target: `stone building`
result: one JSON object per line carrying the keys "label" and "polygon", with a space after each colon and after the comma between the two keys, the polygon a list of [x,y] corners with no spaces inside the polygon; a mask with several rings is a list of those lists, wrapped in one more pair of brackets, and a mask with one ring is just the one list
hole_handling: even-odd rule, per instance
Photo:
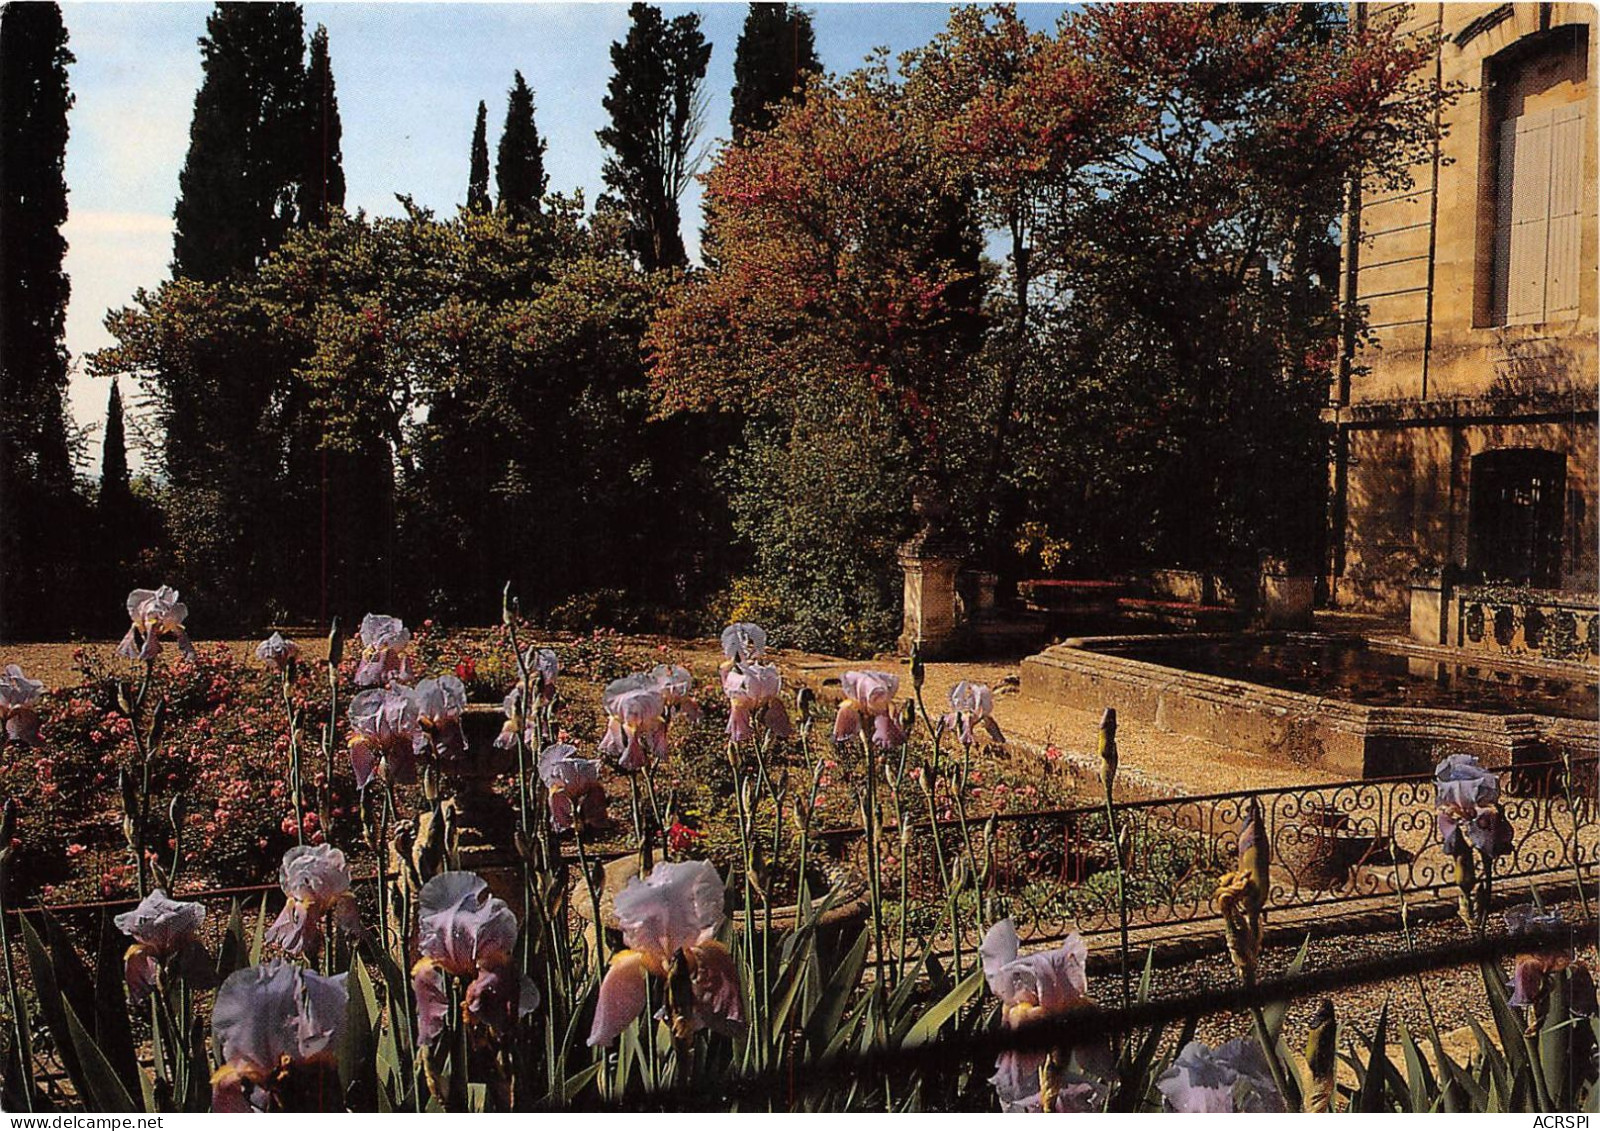
{"label": "stone building", "polygon": [[[1365,238],[1346,242],[1345,294],[1367,310],[1372,340],[1351,344],[1327,413],[1334,431],[1327,589],[1335,606],[1397,612],[1406,608],[1413,580],[1443,569],[1449,576],[1566,592],[1565,601],[1597,589],[1597,278],[1596,9],[1589,4],[1422,3],[1407,8],[1405,30],[1443,33],[1422,80],[1465,88],[1443,117],[1446,135],[1405,192],[1366,185],[1351,206],[1351,226]],[[1357,5],[1351,19],[1373,19],[1394,4]]]}

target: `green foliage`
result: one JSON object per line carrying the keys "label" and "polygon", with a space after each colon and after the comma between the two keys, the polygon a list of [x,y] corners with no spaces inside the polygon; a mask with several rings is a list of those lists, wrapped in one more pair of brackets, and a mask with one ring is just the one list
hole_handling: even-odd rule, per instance
{"label": "green foliage", "polygon": [[[537,131],[533,93],[518,70],[508,97],[506,116],[498,148],[495,170],[500,209],[509,213],[518,222],[539,214],[547,183],[543,162],[546,144]],[[473,178],[477,176],[477,135],[475,135]],[[469,208],[476,207],[472,188],[469,184]],[[487,206],[486,183],[480,203]]]}
{"label": "green foliage", "polygon": [[[299,3],[217,4],[200,42],[204,77],[196,97],[187,158],[180,174],[180,195],[175,209],[174,276],[214,283],[253,267],[276,247],[298,217],[296,204],[306,177],[305,32]],[[331,98],[331,80],[324,93]]]}
{"label": "green foliage", "polygon": [[[255,273],[224,284],[169,283],[109,320],[119,344],[93,357],[95,372],[132,374],[143,384],[166,428],[167,518],[175,573],[223,623],[257,622],[270,598],[295,617],[341,611],[350,624],[371,608],[412,599],[453,620],[479,619],[497,604],[507,562],[530,608],[547,608],[582,590],[626,589],[634,607],[682,605],[716,582],[721,538],[692,421],[649,422],[638,341],[655,302],[655,285],[632,270],[606,231],[584,225],[579,203],[552,196],[539,226],[469,210],[446,222],[416,208],[400,219],[332,218],[326,226],[297,230]],[[326,543],[305,536],[306,516],[325,515]],[[218,420],[204,407],[222,399],[224,373],[233,409]]]}
{"label": "green foliage", "polygon": [[735,51],[731,117],[732,140],[740,144],[750,132],[766,132],[776,121],[784,101],[802,97],[807,79],[823,70],[816,53],[810,13],[793,4],[765,2],[751,2]]}
{"label": "green foliage", "polygon": [[327,29],[319,24],[311,37],[303,104],[303,123],[304,165],[300,180],[297,212],[303,223],[324,223],[331,212],[343,211],[346,185],[342,165],[342,127],[329,54]]}
{"label": "green foliage", "polygon": [[754,422],[747,427],[743,446],[732,453],[725,471],[727,489],[734,500],[733,529],[751,547],[764,598],[779,615],[775,622],[786,645],[847,655],[867,655],[889,642],[900,627],[900,607],[894,553],[911,529],[909,475],[913,457],[905,440],[898,438],[877,402],[862,396],[851,410],[844,401],[820,391],[798,395],[787,432]]}
{"label": "green foliage", "polygon": [[109,394],[103,440],[100,484],[98,498],[103,524],[109,527],[116,521],[115,512],[128,504],[131,493],[126,444],[123,405],[118,382],[114,378]]}
{"label": "green foliage", "polygon": [[67,245],[60,232],[68,211],[64,164],[71,104],[67,68],[74,60],[58,4],[7,3],[0,15],[0,261],[5,264],[0,283],[0,456],[0,555],[0,639],[60,630],[62,613],[74,605],[73,576],[62,561],[73,551],[77,517],[66,399],[68,371],[63,331],[70,284],[62,266]]}
{"label": "green foliage", "polygon": [[625,40],[610,47],[613,71],[603,103],[611,122],[596,135],[611,152],[603,167],[604,182],[620,196],[629,216],[629,244],[646,274],[664,268],[687,266],[688,261],[681,234],[678,200],[694,173],[698,158],[694,151],[704,116],[701,89],[712,48],[699,29],[699,15],[690,12],[666,21],[656,6],[635,2],[629,7],[630,27]]}
{"label": "green foliage", "polygon": [[673,287],[645,339],[653,355],[652,388],[659,412],[675,417],[718,414],[744,422],[744,441],[725,474],[736,528],[755,558],[755,575],[780,598],[781,622],[799,644],[873,650],[887,643],[895,628],[896,546],[913,530],[910,501],[919,490],[933,503],[959,493],[973,451],[968,437],[988,406],[984,380],[970,363],[982,337],[980,239],[966,197],[946,183],[930,145],[912,129],[903,97],[880,65],[836,83],[817,82],[772,131],[726,151],[707,179],[714,267]]}
{"label": "green foliage", "polygon": [[489,163],[486,132],[487,126],[487,111],[485,102],[479,101],[471,146],[469,176],[466,205],[469,210],[477,212],[487,212],[491,206],[489,194]]}
{"label": "green foliage", "polygon": [[[113,380],[108,400],[102,447],[101,472],[95,503],[94,526],[97,547],[91,567],[95,586],[103,591],[114,591],[132,574],[142,576],[149,563],[140,561],[141,548],[158,540],[161,518],[146,489],[136,492],[128,467],[123,402],[118,382]],[[111,633],[122,631],[120,610],[106,609],[104,618],[94,618],[95,626]]]}
{"label": "green foliage", "polygon": [[[166,516],[171,565],[179,574],[218,579],[217,587],[191,586],[228,620],[257,620],[280,566],[270,544],[304,528],[310,470],[294,473],[286,456],[305,408],[294,372],[305,327],[296,327],[261,293],[259,269],[298,225],[324,226],[341,215],[344,196],[339,112],[324,28],[312,34],[308,70],[302,13],[298,4],[217,5],[201,41],[203,71],[175,213],[173,280],[153,295],[140,290],[131,308],[108,316],[123,360],[102,371],[136,374],[150,394],[163,432],[162,468],[167,482]],[[325,482],[388,499],[376,470],[335,465],[317,471]],[[371,525],[351,530],[359,537],[372,537]],[[294,579],[305,592],[304,572]]]}
{"label": "green foliage", "polygon": [[1088,155],[1079,150],[1039,238],[1038,281],[1061,297],[1039,312],[1027,335],[1032,374],[1020,387],[1021,422],[1008,461],[1029,513],[1073,549],[1068,568],[1105,573],[1171,562],[1253,574],[1261,551],[1303,562],[1316,559],[1322,531],[1325,451],[1319,415],[1339,352],[1338,249],[1332,237],[1350,170],[1399,183],[1430,141],[1436,95],[1402,84],[1430,48],[1397,35],[1390,21],[1347,37],[1335,9],[1110,6],[1087,9],[1065,34],[1098,86],[1100,138]]}
{"label": "green foliage", "polygon": [[1406,1113],[1443,1112],[1529,1112],[1592,1111],[1600,1093],[1594,1074],[1594,1057],[1600,1022],[1594,1015],[1574,1011],[1573,991],[1579,979],[1571,968],[1549,973],[1539,1004],[1529,1009],[1526,1025],[1507,1001],[1502,973],[1496,963],[1483,964],[1483,984],[1492,1024],[1489,1030],[1469,1016],[1477,1050],[1463,1063],[1444,1051],[1437,1032],[1425,1033],[1434,1064],[1430,1066],[1417,1040],[1405,1025],[1398,1025],[1399,1064],[1381,1016],[1371,1033],[1359,1033],[1341,1058],[1356,1076],[1355,1089],[1341,1089],[1343,1103],[1336,1102],[1333,1110]]}

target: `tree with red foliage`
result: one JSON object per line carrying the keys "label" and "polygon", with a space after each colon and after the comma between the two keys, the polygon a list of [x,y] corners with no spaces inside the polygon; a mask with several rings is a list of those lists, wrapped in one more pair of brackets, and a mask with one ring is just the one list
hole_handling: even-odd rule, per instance
{"label": "tree with red foliage", "polygon": [[[956,10],[944,35],[902,60],[903,83],[891,82],[884,59],[845,80],[822,84],[768,136],[726,151],[707,179],[714,268],[677,286],[647,335],[657,412],[738,412],[792,425],[819,390],[836,406],[835,435],[866,402],[915,453],[904,478],[930,479],[955,499],[957,525],[993,545],[1002,531],[1033,530],[1066,547],[1068,568],[1110,570],[1187,562],[1252,570],[1259,552],[1310,556],[1321,527],[1323,438],[1318,414],[1338,336],[1336,227],[1344,187],[1356,173],[1399,184],[1432,140],[1438,93],[1410,80],[1432,45],[1398,36],[1392,17],[1349,30],[1327,6],[1103,5],[1067,14],[1051,32],[1031,30],[1010,7]],[[1009,259],[1004,277],[965,264],[930,238],[953,203],[1002,240]],[[794,553],[771,567],[792,573]],[[971,333],[987,322],[981,353]]]}
{"label": "tree with red foliage", "polygon": [[1007,248],[1008,283],[994,305],[1004,312],[990,350],[998,385],[987,450],[976,494],[978,528],[991,540],[1016,508],[1014,500],[998,498],[1005,453],[1019,422],[1015,401],[1029,364],[1035,334],[1035,291],[1048,310],[1048,287],[1070,246],[1059,230],[1076,195],[1086,190],[1083,171],[1121,140],[1122,93],[1083,61],[1073,37],[1030,30],[1012,4],[953,9],[947,29],[925,48],[909,52],[904,60],[907,99],[918,127],[945,161],[946,174],[971,192],[983,227],[998,234]]}
{"label": "tree with red foliage", "polygon": [[[771,132],[725,150],[706,178],[712,269],[686,279],[670,293],[645,339],[652,358],[652,390],[658,413],[734,413],[751,425],[734,478],[756,492],[758,501],[735,488],[735,512],[753,516],[744,529],[759,558],[775,554],[771,569],[795,584],[794,556],[784,549],[801,512],[810,523],[848,514],[861,535],[844,554],[869,555],[875,610],[891,601],[883,568],[905,531],[906,508],[914,482],[948,483],[946,424],[964,428],[974,413],[970,362],[982,336],[979,234],[965,197],[953,189],[925,135],[912,127],[903,94],[878,64],[838,82],[816,79]],[[867,460],[850,484],[836,484],[796,445],[838,441],[854,444],[852,459]],[[836,556],[806,575],[807,591],[859,590],[860,561]],[[760,461],[772,475],[739,479]],[[857,620],[861,610],[845,610],[837,616]],[[752,443],[765,454],[752,460]]]}
{"label": "tree with red foliage", "polygon": [[1062,377],[1027,389],[1012,462],[1033,518],[1076,547],[1079,567],[1102,570],[1180,563],[1253,574],[1260,552],[1314,559],[1323,526],[1325,448],[1320,419],[1339,333],[1336,230],[1347,183],[1355,175],[1398,186],[1431,145],[1440,93],[1415,79],[1433,44],[1397,33],[1397,14],[1347,29],[1339,9],[1324,6],[1110,5],[1089,8],[1065,21],[1058,38],[1114,100],[1114,112],[1103,119],[1115,132],[1076,174],[1077,188],[1054,229],[1057,299],[1037,347]]}

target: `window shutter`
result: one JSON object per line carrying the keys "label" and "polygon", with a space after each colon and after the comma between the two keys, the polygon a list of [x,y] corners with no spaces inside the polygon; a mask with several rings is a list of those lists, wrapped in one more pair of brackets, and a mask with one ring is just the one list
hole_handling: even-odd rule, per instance
{"label": "window shutter", "polygon": [[1516,149],[1515,145],[1517,120],[1512,119],[1500,123],[1497,151],[1497,192],[1495,210],[1494,244],[1492,258],[1493,278],[1492,282],[1493,316],[1495,324],[1504,326],[1508,321],[1510,282],[1512,200]]}
{"label": "window shutter", "polygon": [[1579,103],[1552,110],[1548,242],[1543,322],[1576,317],[1579,304],[1581,213],[1583,190],[1582,173],[1584,138],[1583,105]]}
{"label": "window shutter", "polygon": [[1544,111],[1522,116],[1507,124],[1511,153],[1502,152],[1502,169],[1511,169],[1509,252],[1507,257],[1506,324],[1542,322],[1545,310],[1547,253],[1549,237],[1551,134],[1552,112]]}

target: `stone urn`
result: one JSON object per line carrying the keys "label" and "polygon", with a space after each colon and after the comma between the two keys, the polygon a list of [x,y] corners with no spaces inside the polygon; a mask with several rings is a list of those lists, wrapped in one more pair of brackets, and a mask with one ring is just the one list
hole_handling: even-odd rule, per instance
{"label": "stone urn", "polygon": [[492,892],[520,912],[522,904],[522,872],[513,841],[518,817],[512,801],[494,788],[499,777],[515,769],[515,751],[495,747],[505,716],[498,705],[469,704],[461,717],[468,753],[465,763],[442,774],[442,783],[455,808],[455,840],[459,868],[479,874],[487,881]]}
{"label": "stone urn", "polygon": [[[487,883],[492,894],[504,900],[520,917],[523,906],[523,877],[514,842],[518,814],[511,800],[495,789],[496,780],[514,768],[515,752],[495,747],[504,719],[500,706],[469,703],[461,717],[467,756],[439,769],[438,817],[442,818],[442,828],[434,830],[435,812],[427,809],[419,816],[412,856],[424,875],[439,868],[438,858],[448,844],[454,848],[456,868],[478,874]],[[390,869],[397,874],[405,875],[400,861],[391,857]]]}
{"label": "stone urn", "polygon": [[[817,917],[818,944],[824,957],[842,954],[841,944],[853,943],[856,931],[865,924],[869,912],[868,881],[857,867],[814,860],[809,870],[813,873],[814,907],[819,906],[831,895],[831,905]],[[639,875],[639,856],[634,852],[604,864],[599,913],[612,945],[621,946],[621,929],[614,912],[614,897]],[[801,922],[800,910],[794,903],[772,907],[771,924],[775,936],[795,929]],[[587,877],[580,877],[572,896],[573,907],[586,923],[593,923],[594,909]],[[742,906],[729,911],[728,916],[736,932],[747,930]],[[754,910],[756,931],[764,930],[767,916],[758,905]],[[742,903],[735,884],[729,903]]]}
{"label": "stone urn", "polygon": [[1362,864],[1388,859],[1390,850],[1388,836],[1359,833],[1351,828],[1349,814],[1309,805],[1297,821],[1286,829],[1276,842],[1276,849],[1299,887],[1315,890],[1332,890],[1348,883],[1354,870]]}

